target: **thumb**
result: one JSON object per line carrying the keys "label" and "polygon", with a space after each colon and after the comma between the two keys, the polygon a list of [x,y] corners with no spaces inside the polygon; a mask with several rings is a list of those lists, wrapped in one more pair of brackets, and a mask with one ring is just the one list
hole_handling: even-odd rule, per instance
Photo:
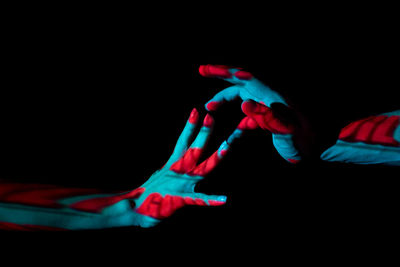
{"label": "thumb", "polygon": [[266,106],[256,102],[252,100],[247,100],[243,102],[241,107],[243,112],[249,117],[256,121],[259,126],[264,130],[268,130],[272,133],[277,134],[288,134],[293,133],[293,126],[282,122],[281,120],[276,117],[272,109]]}
{"label": "thumb", "polygon": [[243,102],[241,107],[243,112],[247,115],[253,117],[258,114],[266,114],[264,113],[268,112],[269,108],[264,105],[258,103],[252,100],[247,100]]}

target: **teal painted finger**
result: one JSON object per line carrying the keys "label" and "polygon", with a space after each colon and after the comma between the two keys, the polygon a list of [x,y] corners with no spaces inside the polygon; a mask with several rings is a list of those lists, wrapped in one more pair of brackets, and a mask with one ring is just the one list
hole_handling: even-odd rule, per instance
{"label": "teal painted finger", "polygon": [[209,114],[208,113],[204,119],[203,124],[203,125],[200,130],[199,133],[194,141],[190,147],[191,148],[204,149],[210,137],[214,123],[214,121],[213,117]]}
{"label": "teal painted finger", "polygon": [[216,206],[225,204],[227,200],[227,197],[223,195],[209,195],[201,193],[191,193],[193,194],[189,194],[186,196],[194,200],[191,205],[195,205],[204,206],[202,205]]}
{"label": "teal painted finger", "polygon": [[198,121],[199,115],[197,110],[193,109],[187,122],[184,128],[184,129],[179,137],[174,149],[174,150],[171,156],[165,165],[164,168],[169,168],[172,164],[180,159],[184,154],[187,150],[190,144],[190,142],[195,131],[196,126]]}
{"label": "teal painted finger", "polygon": [[209,111],[214,111],[218,109],[223,103],[232,101],[239,98],[240,96],[240,92],[241,88],[238,86],[232,86],[223,90],[218,93],[210,100],[206,103],[205,108]]}

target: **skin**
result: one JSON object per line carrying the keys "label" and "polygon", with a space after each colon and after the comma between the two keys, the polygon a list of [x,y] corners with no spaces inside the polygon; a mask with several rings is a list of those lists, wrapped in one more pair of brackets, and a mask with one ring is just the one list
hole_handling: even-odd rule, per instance
{"label": "skin", "polygon": [[[217,110],[222,104],[239,98],[243,100],[242,109],[247,116],[242,120],[234,131],[209,158],[200,163],[198,162],[209,140],[215,120],[209,114],[204,118],[202,127],[194,139],[195,131],[199,118],[197,110],[193,110],[171,156],[164,166],[153,174],[143,185],[131,191],[116,193],[108,193],[97,190],[70,188],[61,188],[56,186],[15,184],[0,180],[0,228],[12,230],[64,230],[97,229],[126,226],[153,227],[172,215],[175,211],[188,205],[205,206],[218,206],[226,203],[226,196],[218,195],[208,195],[194,191],[197,183],[206,177],[223,159],[236,139],[240,138],[245,131],[255,129],[259,127],[271,133],[274,146],[280,155],[290,163],[299,163],[303,158],[300,142],[303,135],[299,128],[304,129],[303,125],[284,119],[275,107],[279,105],[291,110],[286,100],[277,93],[247,72],[240,69],[217,65],[200,66],[200,74],[206,77],[220,78],[234,84],[218,93],[206,104],[206,109],[211,112]],[[354,122],[342,130],[338,138],[338,142],[321,155],[322,160],[367,164],[377,164],[400,165],[400,112],[396,111]]]}
{"label": "skin", "polygon": [[246,117],[242,120],[232,136],[222,143],[218,150],[201,163],[198,162],[204,150],[211,135],[215,120],[209,114],[204,118],[203,124],[195,138],[196,126],[199,120],[199,114],[194,108],[178,140],[171,156],[164,166],[153,174],[143,185],[131,191],[116,193],[109,193],[94,189],[64,188],[58,186],[30,184],[17,184],[4,181],[0,181],[0,228],[11,230],[68,230],[97,229],[127,226],[153,227],[172,215],[177,210],[189,205],[202,206],[217,206],[226,204],[226,196],[218,195],[208,195],[194,191],[196,184],[207,176],[221,161],[230,149],[232,142],[241,136],[244,131],[257,128],[256,122]]}
{"label": "skin", "polygon": [[[308,125],[307,120],[291,108],[286,100],[277,92],[273,90],[249,73],[239,68],[230,67],[221,65],[204,65],[199,68],[200,74],[205,77],[222,79],[234,85],[217,93],[206,105],[206,109],[210,111],[216,111],[225,103],[237,99],[244,100],[241,106],[243,112],[257,123],[259,127],[272,135],[273,144],[277,151],[286,161],[296,164],[306,158],[319,158],[325,161],[334,161],[359,164],[379,164],[400,166],[400,114],[399,110],[367,118],[351,123],[340,131],[336,144],[328,148],[319,155],[314,155],[312,144],[313,134]],[[281,113],[285,110],[294,113],[292,120],[288,119]]]}

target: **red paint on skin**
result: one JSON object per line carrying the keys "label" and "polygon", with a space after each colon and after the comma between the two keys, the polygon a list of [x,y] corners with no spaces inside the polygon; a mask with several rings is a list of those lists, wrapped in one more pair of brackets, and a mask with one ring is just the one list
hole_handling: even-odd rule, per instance
{"label": "red paint on skin", "polygon": [[243,130],[250,130],[257,129],[259,127],[256,121],[253,119],[249,117],[245,117],[245,118],[241,120],[241,121],[237,127],[238,129]]}
{"label": "red paint on skin", "polygon": [[220,65],[201,65],[199,68],[199,72],[202,76],[207,77],[229,78],[233,77],[229,70],[229,68],[223,67]]}
{"label": "red paint on skin", "polygon": [[218,155],[218,151],[215,151],[210,157],[204,161],[199,165],[188,173],[186,174],[196,176],[200,176],[204,177],[205,176],[215,168],[220,161],[221,159]]}
{"label": "red paint on skin", "polygon": [[136,211],[137,212],[141,214],[156,218],[160,218],[159,212],[159,208],[161,204],[162,198],[161,194],[157,193],[153,193],[148,196]]}
{"label": "red paint on skin", "polygon": [[204,128],[205,127],[211,128],[214,124],[214,120],[212,116],[208,114],[207,114],[204,119],[203,124]]}
{"label": "red paint on skin", "polygon": [[220,151],[221,157],[225,157],[227,155],[228,151],[229,150],[222,150]]}
{"label": "red paint on skin", "polygon": [[102,211],[103,209],[107,207],[115,204],[123,200],[128,199],[138,198],[145,190],[144,188],[139,188],[121,195],[117,195],[105,197],[101,197],[84,200],[75,203],[70,205],[69,207],[78,210],[88,212],[98,213]]}
{"label": "red paint on skin", "polygon": [[183,198],[186,205],[195,205],[195,202],[193,198],[187,197],[185,197]]}
{"label": "red paint on skin", "polygon": [[197,110],[197,109],[194,108],[191,112],[190,116],[189,117],[189,122],[193,124],[196,124],[199,116],[199,114]]}
{"label": "red paint on skin", "polygon": [[214,101],[212,101],[208,103],[206,107],[207,109],[207,110],[211,111],[215,111],[217,110],[220,105],[221,107],[222,102]]}
{"label": "red paint on skin", "polygon": [[212,206],[220,206],[226,204],[226,202],[213,200],[208,200],[209,205]]}
{"label": "red paint on skin", "polygon": [[202,199],[196,198],[195,200],[194,198],[195,205],[200,206],[207,206],[207,203]]}
{"label": "red paint on skin", "polygon": [[292,159],[287,159],[290,163],[295,164],[296,164],[300,162],[300,160]]}
{"label": "red paint on skin", "polygon": [[195,167],[196,164],[201,155],[202,151],[202,149],[198,148],[189,148],[182,158],[173,164],[171,165],[170,170],[171,170],[177,173],[186,173]]}
{"label": "red paint on skin", "polygon": [[158,214],[156,218],[160,218],[160,219],[169,217],[170,216],[178,209],[184,206],[186,204],[185,203],[182,197],[176,196],[167,195],[162,199],[161,204],[158,208]]}
{"label": "red paint on skin", "polygon": [[256,121],[261,128],[265,130],[269,130],[271,133],[278,134],[289,134],[293,133],[293,126],[285,124],[275,117],[271,109],[265,106],[253,101],[245,101],[242,105],[242,109],[245,114]]}
{"label": "red paint on skin", "polygon": [[395,146],[400,146],[400,143],[396,140],[394,138],[394,134],[395,130],[400,124],[400,116],[390,116],[377,127],[374,132],[371,138],[371,142],[380,144],[384,145]]}
{"label": "red paint on skin", "polygon": [[343,128],[339,135],[339,139],[349,142],[362,142],[370,144],[377,144],[391,146],[400,146],[400,143],[394,139],[394,133],[395,129],[399,126],[400,122],[400,116],[389,116],[382,115],[378,116],[373,116],[360,120],[354,122],[350,124]]}
{"label": "red paint on skin", "polygon": [[184,206],[189,205],[205,206],[208,204],[204,200],[197,198],[195,199],[188,197],[175,196],[167,195],[164,197],[158,193],[151,193],[145,200],[136,211],[141,214],[152,217],[158,219],[163,219],[168,217],[172,215],[175,211]]}
{"label": "red paint on skin", "polygon": [[13,231],[67,231],[68,229],[54,227],[42,226],[37,225],[21,224],[23,225],[13,223],[5,222],[0,222],[0,229],[4,230]]}
{"label": "red paint on skin", "polygon": [[251,80],[253,77],[254,76],[250,73],[245,71],[238,71],[234,73],[235,77],[241,80]]}
{"label": "red paint on skin", "polygon": [[9,183],[0,183],[0,202],[4,202],[20,204],[25,205],[36,206],[40,206],[50,208],[60,208],[64,206],[57,201],[64,198],[77,196],[81,195],[85,195],[96,194],[102,193],[102,191],[97,189],[75,188],[63,188],[58,186],[52,185],[29,184]]}

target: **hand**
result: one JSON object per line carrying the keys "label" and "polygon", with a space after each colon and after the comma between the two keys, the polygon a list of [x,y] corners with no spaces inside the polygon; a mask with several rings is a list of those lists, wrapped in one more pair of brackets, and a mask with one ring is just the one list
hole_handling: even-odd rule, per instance
{"label": "hand", "polygon": [[234,68],[222,65],[202,65],[199,69],[200,74],[205,77],[210,77],[219,78],[234,84],[234,85],[223,90],[215,95],[211,100],[207,102],[206,107],[207,111],[215,111],[221,104],[240,98],[245,101],[249,99],[269,107],[274,103],[280,103],[288,106],[284,98],[279,94],[257,79],[250,73],[239,68]]}
{"label": "hand", "polygon": [[232,142],[241,135],[244,130],[253,129],[257,126],[254,121],[248,118],[243,119],[233,134],[228,140],[223,142],[218,150],[200,164],[198,162],[209,138],[214,124],[214,119],[208,114],[204,119],[203,124],[197,136],[190,146],[190,142],[195,130],[199,115],[195,108],[191,114],[170,158],[160,171],[155,172],[138,190],[143,193],[134,200],[135,204],[135,212],[139,215],[138,224],[143,227],[150,227],[155,225],[164,219],[170,216],[177,210],[187,205],[208,206],[217,206],[225,204],[226,200],[226,196],[220,195],[209,195],[194,192],[196,184],[209,174],[220,162],[224,157],[230,148]]}
{"label": "hand", "polygon": [[257,79],[250,73],[238,68],[233,68],[221,65],[202,65],[199,69],[200,74],[205,77],[213,77],[220,78],[234,84],[234,85],[223,90],[216,94],[211,100],[206,103],[206,109],[209,111],[216,111],[222,104],[239,98],[243,100],[242,107],[242,111],[250,118],[257,122],[259,127],[272,133],[273,143],[279,154],[290,163],[297,163],[301,160],[301,156],[295,140],[295,136],[298,132],[298,127],[296,127],[296,119],[292,111],[283,97]]}

